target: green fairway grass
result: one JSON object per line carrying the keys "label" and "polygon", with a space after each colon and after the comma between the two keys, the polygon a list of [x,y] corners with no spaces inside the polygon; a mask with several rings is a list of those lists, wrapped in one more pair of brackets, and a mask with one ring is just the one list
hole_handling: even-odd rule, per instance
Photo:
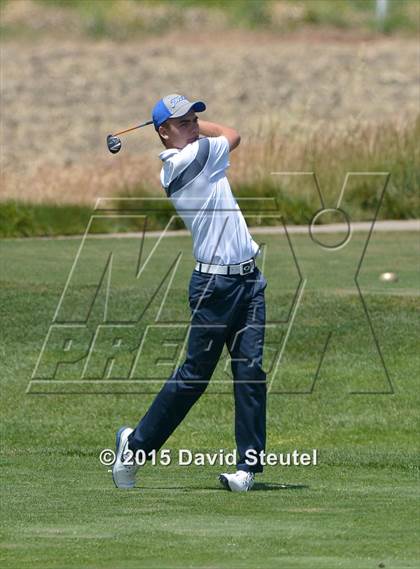
{"label": "green fairway grass", "polygon": [[[115,431],[122,425],[136,425],[170,370],[165,334],[156,336],[139,371],[150,379],[126,382],[118,369],[108,380],[95,381],[102,369],[99,363],[90,370],[92,379],[75,384],[81,366],[59,368],[55,379],[29,383],[81,241],[77,240],[4,240],[0,242],[0,355],[2,428],[1,567],[20,569],[238,568],[333,569],[415,568],[419,566],[418,530],[419,466],[418,453],[419,417],[419,237],[414,233],[374,233],[361,263],[367,233],[356,233],[341,251],[323,250],[305,235],[290,235],[294,256],[285,235],[256,235],[256,241],[264,245],[259,264],[266,277],[267,324],[264,362],[269,384],[267,450],[272,453],[319,450],[317,466],[267,466],[249,494],[228,493],[219,486],[217,475],[233,467],[209,466],[148,465],[139,470],[136,490],[116,491],[107,467],[100,464],[99,454],[103,448],[114,448]],[[108,312],[116,320],[139,314],[150,300],[150,308],[133,333],[134,337],[155,319],[164,296],[163,287],[153,299],[155,289],[179,251],[183,255],[158,322],[189,322],[188,284],[193,266],[190,237],[165,238],[151,259],[148,271],[137,281],[134,276],[139,248],[137,239],[90,239],[82,250],[58,315],[66,321],[79,319],[96,289],[110,251],[114,256]],[[224,352],[209,388],[165,445],[175,459],[180,448],[202,453],[234,450],[232,381]],[[48,344],[37,374],[53,369],[59,347]],[[101,288],[87,325],[95,329],[103,313],[104,292]],[[270,369],[285,335],[289,335],[279,367]],[[398,281],[383,284],[378,276],[385,271],[397,272]],[[315,375],[325,339],[333,333],[315,382]],[[142,262],[158,241],[145,239]],[[330,244],[343,236],[326,235],[322,238]],[[154,365],[152,356],[165,359],[161,368]],[[354,279],[357,272],[363,303]]]}

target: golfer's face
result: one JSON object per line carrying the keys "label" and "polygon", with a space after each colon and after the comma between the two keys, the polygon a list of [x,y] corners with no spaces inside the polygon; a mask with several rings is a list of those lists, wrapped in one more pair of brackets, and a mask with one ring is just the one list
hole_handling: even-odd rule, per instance
{"label": "golfer's face", "polygon": [[171,119],[167,120],[167,132],[169,136],[168,142],[170,147],[183,148],[188,144],[193,142],[198,139],[199,135],[198,119],[194,111],[189,111],[187,114],[179,118]]}

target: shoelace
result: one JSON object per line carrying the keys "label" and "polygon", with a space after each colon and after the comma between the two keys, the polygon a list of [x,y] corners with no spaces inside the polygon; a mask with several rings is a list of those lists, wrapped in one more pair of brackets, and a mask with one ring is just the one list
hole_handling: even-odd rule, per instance
{"label": "shoelace", "polygon": [[242,475],[241,477],[244,485],[246,484],[250,484],[254,479],[254,473],[249,473],[251,472],[247,473],[245,477],[242,478]]}
{"label": "shoelace", "polygon": [[[133,470],[137,470],[138,466],[135,462],[135,458],[131,452],[128,452],[128,441],[127,441],[124,449],[121,456],[121,461],[126,472],[132,472]],[[126,464],[125,460],[127,460],[134,463],[132,464]]]}

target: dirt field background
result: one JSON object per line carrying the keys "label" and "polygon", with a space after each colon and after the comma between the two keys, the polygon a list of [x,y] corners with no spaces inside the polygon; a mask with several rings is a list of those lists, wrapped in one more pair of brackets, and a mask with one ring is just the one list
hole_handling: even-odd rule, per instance
{"label": "dirt field background", "polygon": [[[370,122],[413,120],[419,111],[419,43],[415,39],[367,37],[324,31],[283,35],[269,33],[235,31],[217,34],[184,33],[127,42],[76,40],[3,41],[1,48],[1,84],[2,116],[0,132],[2,181],[0,199],[14,198],[39,202],[68,202],[92,204],[97,196],[111,195],[140,183],[158,193],[159,153],[162,149],[152,126],[128,135],[123,140],[123,150],[115,157],[106,150],[106,134],[149,119],[152,106],[157,99],[169,92],[180,92],[207,101],[206,118],[235,126],[241,131],[243,143],[233,160],[233,167],[249,156],[253,146],[267,138],[269,131],[284,140],[299,133],[302,139],[313,129],[356,129]],[[279,170],[291,165],[279,164]]]}

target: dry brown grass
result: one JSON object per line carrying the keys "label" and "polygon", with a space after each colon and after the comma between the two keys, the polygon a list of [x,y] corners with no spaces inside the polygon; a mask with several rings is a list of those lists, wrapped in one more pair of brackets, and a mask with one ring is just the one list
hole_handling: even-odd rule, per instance
{"label": "dry brown grass", "polygon": [[[354,122],[341,123],[339,128],[320,123],[309,132],[296,129],[282,130],[280,125],[261,126],[256,136],[245,138],[238,150],[231,154],[230,181],[237,186],[248,184],[265,184],[274,171],[298,172],[312,170],[316,171],[327,195],[336,193],[348,171],[394,170],[394,177],[402,174],[405,166],[408,172],[415,162],[420,169],[419,149],[415,141],[420,137],[420,119],[400,118],[380,123],[372,121],[357,126]],[[3,176],[4,187],[8,189],[7,197],[34,203],[72,203],[92,205],[98,196],[133,195],[163,195],[159,181],[160,161],[156,158],[146,154],[138,156],[122,152],[117,155],[98,159],[93,163],[75,164],[64,166],[49,164],[41,165],[30,174],[25,176],[9,172]],[[286,191],[303,191],[304,179],[300,185],[295,179],[284,177],[281,182]]]}
{"label": "dry brown grass", "polygon": [[134,186],[140,184],[155,190],[158,186],[159,161],[149,156],[143,156],[137,157],[124,155],[111,157],[107,158],[97,158],[93,163],[73,164],[62,166],[55,164],[41,164],[29,174],[21,174],[9,171],[2,176],[2,188],[0,195],[1,199],[14,199],[34,203],[52,203],[59,204],[68,203],[93,205],[97,197],[104,196],[111,196],[130,189]]}
{"label": "dry brown grass", "polygon": [[348,171],[349,167],[357,167],[358,160],[361,167],[369,169],[369,163],[373,165],[381,162],[391,164],[395,156],[408,160],[414,151],[419,156],[420,149],[416,144],[416,137],[420,135],[420,122],[418,114],[403,114],[380,121],[374,120],[359,122],[353,120],[343,121],[337,124],[329,124],[321,121],[308,128],[302,129],[290,127],[283,130],[281,125],[277,124],[268,125],[242,144],[241,150],[233,156],[232,163],[234,167],[231,174],[232,180],[239,182],[264,178],[273,171],[298,171],[317,170],[325,174],[329,170],[337,176]]}
{"label": "dry brown grass", "polygon": [[96,197],[115,194],[139,185],[159,193],[159,153],[162,148],[152,128],[137,131],[123,139],[123,151],[114,157],[106,151],[105,138],[110,131],[129,126],[147,118],[156,99],[168,92],[178,91],[204,98],[209,105],[205,118],[236,126],[242,134],[243,145],[232,156],[231,177],[233,181],[253,180],[277,169],[308,169],[330,151],[354,139],[370,147],[378,137],[381,122],[399,123],[416,116],[419,110],[418,64],[419,46],[415,41],[398,39],[350,43],[288,40],[281,36],[243,34],[203,38],[199,44],[195,35],[178,36],[119,44],[109,41],[92,42],[46,41],[31,43],[8,41],[2,44],[1,71],[2,120],[0,127],[0,165],[2,173],[0,199],[12,198],[35,202],[76,203],[93,204]]}

